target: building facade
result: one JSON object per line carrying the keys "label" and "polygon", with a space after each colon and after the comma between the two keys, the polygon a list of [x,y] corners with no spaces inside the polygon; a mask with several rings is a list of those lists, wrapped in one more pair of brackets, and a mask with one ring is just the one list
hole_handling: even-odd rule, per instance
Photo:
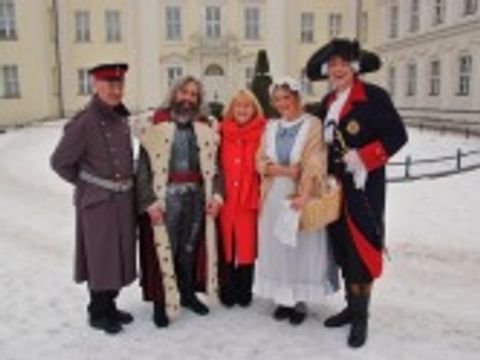
{"label": "building facade", "polygon": [[[173,81],[180,76],[190,73],[200,78],[205,85],[208,100],[226,102],[234,92],[249,85],[253,77],[257,52],[261,49],[268,49],[272,76],[289,75],[301,79],[308,102],[318,100],[326,90],[325,84],[310,84],[304,76],[305,64],[311,53],[334,36],[354,37],[357,29],[357,0],[339,0],[334,2],[326,0],[110,0],[99,1],[93,0],[0,0],[0,126],[22,124],[35,120],[69,116],[84,106],[92,92],[91,81],[86,70],[98,62],[123,61],[130,63],[130,70],[127,77],[126,102],[131,109],[139,111],[160,105]],[[362,33],[368,46],[375,46],[376,32],[372,31],[376,20],[373,1],[364,1]]]}
{"label": "building facade", "polygon": [[384,63],[380,80],[389,90],[397,106],[405,117],[415,119],[469,121],[480,122],[480,88],[478,84],[480,73],[480,11],[477,0],[378,0],[377,5],[380,13],[382,36],[376,49],[382,56]]}

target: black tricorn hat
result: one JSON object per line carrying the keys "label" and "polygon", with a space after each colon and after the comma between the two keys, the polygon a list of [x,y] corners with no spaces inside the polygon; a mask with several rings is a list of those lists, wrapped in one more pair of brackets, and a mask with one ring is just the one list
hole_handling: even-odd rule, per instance
{"label": "black tricorn hat", "polygon": [[307,62],[306,71],[307,77],[312,81],[323,80],[328,78],[328,74],[324,70],[330,59],[334,56],[338,56],[349,62],[358,62],[358,73],[367,73],[377,71],[381,66],[381,61],[378,55],[372,52],[361,49],[358,42],[359,41],[340,38],[334,38],[327,44],[322,47],[313,54]]}

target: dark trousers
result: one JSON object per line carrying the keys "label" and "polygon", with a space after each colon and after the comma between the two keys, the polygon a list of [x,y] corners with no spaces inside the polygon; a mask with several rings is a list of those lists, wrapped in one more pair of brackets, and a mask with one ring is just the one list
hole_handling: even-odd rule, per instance
{"label": "dark trousers", "polygon": [[[171,247],[179,289],[183,296],[193,293],[196,277],[195,271],[197,262],[198,245],[203,233],[204,211],[205,202],[202,189],[188,188],[183,191],[171,192],[167,194],[166,202],[165,223]],[[148,214],[143,214],[139,220],[140,256],[141,276],[140,281],[143,292],[144,301],[152,301],[160,303],[164,301],[164,296],[161,273],[159,267],[153,232]]]}

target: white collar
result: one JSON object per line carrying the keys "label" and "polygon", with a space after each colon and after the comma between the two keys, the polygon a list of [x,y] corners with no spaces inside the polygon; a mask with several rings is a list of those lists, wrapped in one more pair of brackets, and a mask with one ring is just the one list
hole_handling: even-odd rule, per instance
{"label": "white collar", "polygon": [[293,120],[288,120],[284,118],[280,118],[280,123],[281,127],[286,128],[290,128],[295,126],[302,122],[304,118],[305,114],[306,113],[301,113],[300,116]]}

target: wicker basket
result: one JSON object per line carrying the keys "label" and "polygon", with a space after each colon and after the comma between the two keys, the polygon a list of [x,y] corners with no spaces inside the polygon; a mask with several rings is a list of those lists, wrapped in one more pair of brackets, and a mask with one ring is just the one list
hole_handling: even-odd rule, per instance
{"label": "wicker basket", "polygon": [[314,231],[327,225],[339,219],[341,211],[342,195],[342,189],[340,184],[333,177],[329,177],[327,183],[327,190],[317,197],[310,199],[303,209],[300,218],[300,231]]}

